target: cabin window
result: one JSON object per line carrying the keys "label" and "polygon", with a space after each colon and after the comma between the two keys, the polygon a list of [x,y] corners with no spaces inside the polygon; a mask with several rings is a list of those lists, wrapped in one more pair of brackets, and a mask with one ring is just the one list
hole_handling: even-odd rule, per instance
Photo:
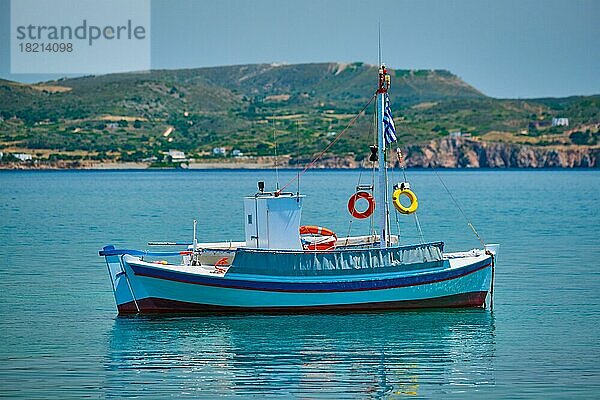
{"label": "cabin window", "polygon": [[252,224],[252,216],[250,213],[248,216],[247,214],[248,224]]}

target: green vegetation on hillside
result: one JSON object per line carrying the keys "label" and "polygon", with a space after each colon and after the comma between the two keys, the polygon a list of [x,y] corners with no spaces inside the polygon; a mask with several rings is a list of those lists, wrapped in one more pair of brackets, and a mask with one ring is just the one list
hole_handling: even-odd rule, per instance
{"label": "green vegetation on hillside", "polygon": [[[363,63],[345,64],[324,63],[293,65],[250,65],[91,76],[27,85],[0,80],[0,151],[28,151],[39,159],[76,159],[135,161],[155,157],[160,160],[165,150],[178,149],[195,158],[210,158],[214,147],[224,147],[228,150],[237,149],[249,156],[273,155],[276,136],[279,153],[309,157],[332,141],[371,97],[376,87],[377,68]],[[597,144],[597,124],[600,120],[600,96],[529,100],[500,100],[487,97],[449,72],[440,70],[393,70],[392,75],[391,103],[401,144],[420,143],[458,131],[476,136],[534,144]],[[359,159],[365,154],[372,139],[373,106],[369,109],[331,150],[334,155],[354,154]],[[549,127],[546,122],[558,116],[570,118],[570,127]],[[583,134],[578,135],[568,132],[571,128],[581,126]]]}

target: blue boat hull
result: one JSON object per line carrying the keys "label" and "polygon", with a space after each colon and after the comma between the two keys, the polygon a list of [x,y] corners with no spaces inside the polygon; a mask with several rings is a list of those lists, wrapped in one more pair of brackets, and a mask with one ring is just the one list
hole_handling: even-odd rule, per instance
{"label": "blue boat hull", "polygon": [[458,265],[451,265],[451,261],[446,260],[442,268],[400,273],[345,275],[328,277],[296,277],[292,278],[248,276],[237,274],[213,275],[199,274],[180,266],[166,266],[144,261],[137,257],[125,255],[107,257],[119,314],[146,313],[168,313],[275,312],[356,311],[443,307],[483,307],[491,282],[491,256],[475,257]]}

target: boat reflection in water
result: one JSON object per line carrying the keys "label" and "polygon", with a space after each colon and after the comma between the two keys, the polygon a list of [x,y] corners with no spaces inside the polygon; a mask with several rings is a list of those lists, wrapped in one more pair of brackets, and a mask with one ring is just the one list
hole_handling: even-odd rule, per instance
{"label": "boat reflection in water", "polygon": [[457,395],[466,390],[491,388],[494,384],[495,331],[493,313],[483,309],[459,309],[400,312],[351,314],[272,315],[237,315],[185,317],[155,317],[141,316],[116,318],[109,343],[105,384],[106,396],[128,396],[141,394],[191,396],[238,395],[332,397],[355,397]]}

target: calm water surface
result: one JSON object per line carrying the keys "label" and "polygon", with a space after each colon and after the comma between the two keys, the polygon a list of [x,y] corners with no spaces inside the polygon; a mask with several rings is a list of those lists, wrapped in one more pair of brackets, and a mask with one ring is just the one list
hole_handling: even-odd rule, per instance
{"label": "calm water surface", "polygon": [[[192,219],[200,220],[200,240],[213,241],[243,238],[242,195],[253,194],[258,179],[274,184],[273,171],[165,171],[79,172],[0,172],[0,397],[41,398],[151,396],[201,397],[230,396],[337,398],[426,397],[462,398],[475,396],[585,398],[600,397],[600,172],[594,171],[445,171],[441,173],[484,238],[502,245],[498,265],[494,310],[438,310],[351,314],[130,317],[118,318],[104,262],[96,253],[105,244],[144,249],[148,240],[191,240]],[[303,178],[301,190],[307,194],[302,222],[332,227],[339,235],[367,233],[368,223],[356,221],[350,226],[345,204],[358,180],[357,171],[314,171]],[[409,176],[420,203],[419,216],[426,240],[445,240],[447,250],[471,249],[479,244],[433,174],[418,170]],[[403,243],[419,240],[412,217],[399,218]],[[282,182],[294,173],[280,172]]]}

